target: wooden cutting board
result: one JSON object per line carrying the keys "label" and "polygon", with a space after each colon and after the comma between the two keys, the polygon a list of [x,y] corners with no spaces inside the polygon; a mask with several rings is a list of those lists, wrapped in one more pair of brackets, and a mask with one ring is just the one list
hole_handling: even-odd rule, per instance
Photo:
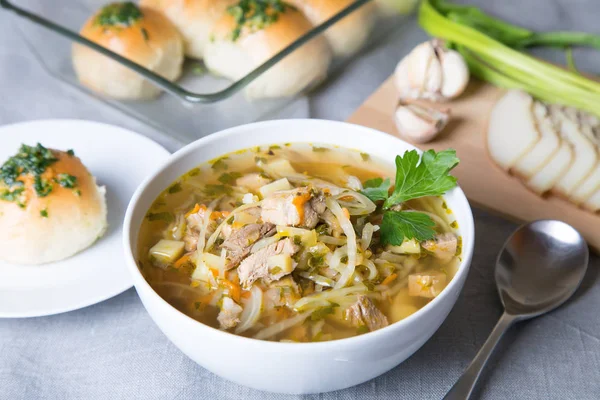
{"label": "wooden cutting board", "polygon": [[[565,221],[578,229],[596,251],[600,251],[600,215],[584,211],[562,199],[552,196],[541,198],[524,187],[519,180],[508,175],[494,164],[488,156],[484,140],[489,114],[495,102],[503,93],[501,89],[473,79],[465,93],[450,103],[435,105],[440,108],[451,107],[452,119],[444,131],[432,142],[416,146],[424,150],[432,148],[437,151],[453,147],[461,161],[454,173],[472,205],[483,208],[520,222],[541,219],[557,219]],[[392,117],[397,103],[397,94],[391,77],[357,109],[349,119],[349,122],[369,127],[397,136],[397,131]]]}

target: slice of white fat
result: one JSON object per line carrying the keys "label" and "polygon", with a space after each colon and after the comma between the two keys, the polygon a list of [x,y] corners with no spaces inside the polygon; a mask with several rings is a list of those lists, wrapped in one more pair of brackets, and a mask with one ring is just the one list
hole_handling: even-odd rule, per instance
{"label": "slice of white fat", "polygon": [[540,102],[536,101],[533,106],[533,113],[538,132],[541,136],[539,141],[519,159],[511,170],[512,173],[524,179],[529,179],[541,170],[553,157],[559,150],[561,143],[559,133],[550,117],[546,106]]}
{"label": "slice of white fat", "polygon": [[596,212],[600,210],[600,189],[599,189],[590,197],[582,204],[583,208],[593,212]]}
{"label": "slice of white fat", "polygon": [[570,200],[577,204],[581,204],[591,197],[596,192],[600,190],[600,162],[598,162],[593,170],[582,183],[577,186],[570,196]]}
{"label": "slice of white fat", "polygon": [[599,125],[595,122],[599,119],[593,115],[580,112],[578,120],[579,125],[582,131],[590,140],[593,143],[598,147],[600,147],[600,136],[598,136],[598,131]]}
{"label": "slice of white fat", "polygon": [[560,132],[563,140],[570,142],[573,146],[575,154],[574,161],[567,172],[562,176],[553,189],[557,192],[567,197],[589,176],[595,167],[598,161],[598,152],[595,144],[581,131],[577,122],[570,119],[560,108],[551,108],[551,115],[556,124],[560,127]]}
{"label": "slice of white fat", "polygon": [[525,185],[538,194],[541,195],[551,190],[567,171],[574,161],[574,153],[572,145],[566,141],[561,141],[561,145],[556,153],[548,163],[539,171],[528,180],[524,181]]}
{"label": "slice of white fat", "polygon": [[582,133],[596,146],[600,148],[600,137],[599,133],[600,123],[600,119],[596,116],[585,111],[575,109],[571,107],[552,105],[548,109],[558,108],[564,110],[565,115],[571,120],[577,123]]}
{"label": "slice of white fat", "polygon": [[498,166],[505,170],[510,170],[524,154],[531,150],[540,139],[540,135],[537,130],[532,111],[533,105],[533,97],[522,91],[510,90],[496,103],[491,113],[487,135],[487,145],[490,156]]}

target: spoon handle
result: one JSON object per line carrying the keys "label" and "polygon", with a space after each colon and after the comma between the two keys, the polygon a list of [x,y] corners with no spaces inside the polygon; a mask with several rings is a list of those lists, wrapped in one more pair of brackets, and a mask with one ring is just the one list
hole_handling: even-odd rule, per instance
{"label": "spoon handle", "polygon": [[507,330],[515,321],[515,316],[510,315],[505,312],[500,318],[484,344],[464,373],[448,392],[442,400],[465,400],[469,399],[482,370],[499,341]]}

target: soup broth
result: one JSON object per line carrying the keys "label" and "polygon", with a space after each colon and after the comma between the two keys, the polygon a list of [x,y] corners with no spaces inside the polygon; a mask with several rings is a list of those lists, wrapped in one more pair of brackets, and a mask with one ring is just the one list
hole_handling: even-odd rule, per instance
{"label": "soup broth", "polygon": [[347,338],[378,329],[403,319],[420,309],[438,295],[453,277],[459,264],[461,237],[456,233],[458,226],[442,197],[424,197],[403,202],[397,209],[426,213],[434,222],[435,238],[426,241],[406,240],[400,245],[383,244],[381,239],[382,201],[373,201],[361,193],[365,181],[376,178],[394,178],[389,166],[364,153],[346,149],[305,144],[282,144],[245,150],[213,160],[186,173],[157,197],[142,223],[138,244],[138,264],[145,278],[155,291],[173,306],[201,323],[239,335],[274,341],[310,342]]}

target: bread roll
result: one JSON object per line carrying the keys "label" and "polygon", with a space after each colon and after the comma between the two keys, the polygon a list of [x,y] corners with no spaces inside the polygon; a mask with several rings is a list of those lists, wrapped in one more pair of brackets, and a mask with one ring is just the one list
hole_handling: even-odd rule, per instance
{"label": "bread roll", "polygon": [[378,13],[383,16],[406,15],[414,11],[420,0],[374,0]]}
{"label": "bread roll", "polygon": [[[105,189],[97,187],[95,179],[78,158],[74,154],[45,148],[38,143],[37,147],[23,146],[17,155],[7,161],[0,172],[0,259],[17,264],[41,264],[61,260],[71,256],[90,246],[104,233],[107,225],[107,212],[105,198]],[[23,159],[30,164],[33,159],[42,174],[28,171],[11,176],[11,171],[19,171],[19,167],[15,169],[10,165],[24,165]],[[17,181],[22,183],[9,184],[16,177]]]}
{"label": "bread roll", "polygon": [[185,53],[188,57],[200,59],[204,58],[204,50],[209,40],[210,34],[216,22],[226,13],[229,6],[235,3],[235,0],[141,0],[140,5],[153,8],[163,13],[173,24],[183,36]]}
{"label": "bread roll", "polygon": [[[217,23],[211,35],[211,40],[206,47],[205,58],[206,65],[211,72],[234,80],[238,80],[259,66],[307,32],[312,29],[312,25],[303,14],[286,4],[276,1],[268,3],[263,13],[257,15],[251,11],[246,14],[247,23],[237,24],[234,12],[225,14]],[[246,89],[246,94],[249,99],[288,96],[292,96],[325,78],[331,59],[331,55],[325,39],[318,36],[289,55],[252,82]],[[237,8],[252,2],[252,0],[239,1]],[[273,4],[277,4],[279,11],[274,9]]]}
{"label": "bread roll", "polygon": [[[374,24],[376,13],[376,9],[373,3],[369,3],[360,7],[328,29],[324,33],[336,56],[348,56],[359,50],[366,42],[372,30]],[[296,7],[307,16],[307,17],[314,25],[318,25],[328,20],[352,4],[356,0],[288,0],[290,4]]]}
{"label": "bread roll", "polygon": [[[88,20],[81,30],[82,36],[139,64],[171,81],[175,80],[181,75],[183,58],[183,41],[175,27],[161,14],[155,10],[143,7],[139,8],[132,3],[116,3],[106,6]],[[82,84],[97,92],[119,99],[148,99],[156,97],[160,92],[158,88],[131,70],[87,47],[75,43],[73,47],[73,64],[77,75]]]}

